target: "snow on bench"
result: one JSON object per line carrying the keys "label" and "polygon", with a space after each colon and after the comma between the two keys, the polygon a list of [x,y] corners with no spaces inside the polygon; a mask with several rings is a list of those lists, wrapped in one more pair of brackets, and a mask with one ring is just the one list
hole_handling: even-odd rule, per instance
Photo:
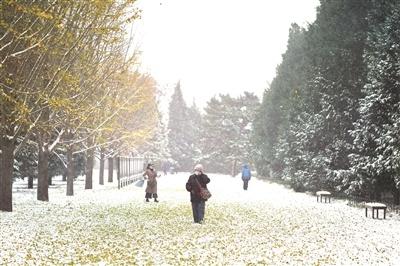
{"label": "snow on bench", "polygon": [[319,198],[320,198],[320,202],[322,202],[322,199],[325,198],[325,203],[326,203],[328,198],[330,204],[331,200],[331,193],[327,191],[317,191],[316,194],[317,198],[317,202],[319,202]]}
{"label": "snow on bench", "polygon": [[368,208],[371,208],[372,210],[372,218],[375,219],[375,209],[376,211],[376,218],[379,219],[379,210],[383,210],[384,215],[384,219],[386,219],[386,213],[387,207],[385,204],[374,202],[368,202],[366,203],[365,204],[365,214],[367,218],[368,216]]}

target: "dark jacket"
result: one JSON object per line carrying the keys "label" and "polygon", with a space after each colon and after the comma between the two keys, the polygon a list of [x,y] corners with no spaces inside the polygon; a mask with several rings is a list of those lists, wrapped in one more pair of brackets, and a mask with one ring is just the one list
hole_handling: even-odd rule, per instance
{"label": "dark jacket", "polygon": [[186,190],[190,192],[190,200],[191,202],[195,202],[206,201],[200,197],[199,194],[200,189],[198,185],[197,184],[196,179],[197,179],[202,188],[207,188],[207,184],[211,181],[210,180],[207,175],[203,174],[199,175],[192,174],[189,178],[186,184]]}

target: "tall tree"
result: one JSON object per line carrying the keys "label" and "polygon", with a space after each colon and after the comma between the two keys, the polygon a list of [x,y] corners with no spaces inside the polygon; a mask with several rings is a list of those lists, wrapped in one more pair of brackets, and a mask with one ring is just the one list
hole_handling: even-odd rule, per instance
{"label": "tall tree", "polygon": [[343,173],[343,184],[347,193],[380,201],[382,191],[391,191],[394,196],[395,204],[400,204],[400,180],[399,176],[400,170],[400,161],[399,157],[400,151],[400,74],[399,70],[400,50],[400,3],[396,1],[373,1],[374,7],[368,18],[370,24],[372,28],[368,35],[366,51],[364,57],[368,70],[367,81],[363,91],[366,95],[360,101],[360,112],[361,116],[356,123],[352,133],[355,139],[354,145],[356,152],[351,155],[352,165],[351,170]]}
{"label": "tall tree", "polygon": [[250,141],[252,128],[252,124],[256,111],[259,107],[259,99],[252,93],[245,92],[235,99],[229,95],[219,95],[219,98],[214,97],[208,102],[206,107],[202,125],[202,136],[201,140],[202,148],[202,159],[206,164],[209,171],[224,173],[236,174],[241,163],[251,163],[255,149]]}
{"label": "tall tree", "polygon": [[[128,111],[132,114],[140,110],[147,110],[144,106],[153,90],[145,76],[138,73],[131,75],[135,77],[135,91],[125,83],[119,90],[115,98],[115,86],[108,86],[107,78],[118,72],[114,77],[124,77],[124,71],[131,62],[123,51],[127,47],[124,43],[124,26],[138,18],[137,10],[132,6],[135,0],[113,1],[69,1],[57,0],[50,3],[46,1],[0,1],[0,78],[1,82],[0,101],[0,165],[0,210],[12,211],[12,172],[14,157],[30,139],[38,142],[38,199],[48,201],[48,162],[50,154],[61,142],[67,149],[68,159],[67,168],[72,164],[74,151],[79,145],[105,128],[110,120],[120,118],[116,115]],[[95,117],[98,110],[106,109],[104,103],[112,104],[115,108],[112,113],[101,117],[95,122],[87,117]],[[141,129],[119,137],[118,141],[123,140],[140,139],[144,132],[150,130],[137,127]],[[74,171],[69,171],[69,182]],[[120,101],[116,105],[110,98]],[[70,195],[70,185],[68,189]]]}
{"label": "tall tree", "polygon": [[190,136],[191,126],[188,108],[183,98],[182,91],[181,92],[180,82],[178,82],[174,90],[171,101],[169,105],[168,136],[168,144],[172,159],[177,162],[179,171],[188,171],[192,169],[193,165],[193,147],[194,143]]}
{"label": "tall tree", "polygon": [[192,106],[189,107],[188,111],[190,127],[188,129],[189,138],[191,139],[193,143],[191,153],[192,151],[192,156],[194,163],[200,162],[201,154],[201,144],[200,146],[201,140],[202,120],[202,116],[198,107],[197,106],[195,101],[193,101]]}
{"label": "tall tree", "polygon": [[[255,117],[254,126],[253,142],[257,149],[255,158],[258,174],[268,177],[284,177],[283,171],[286,166],[285,158],[293,151],[287,150],[292,137],[288,135],[292,124],[296,123],[297,117],[303,112],[308,112],[314,108],[309,98],[311,97],[309,90],[305,89],[307,81],[307,74],[310,68],[309,51],[306,41],[306,31],[296,24],[292,24],[289,35],[287,50],[282,57],[282,62],[277,68],[277,74],[270,86],[264,93],[261,105]],[[285,147],[279,147],[282,143]],[[282,155],[283,151],[287,155]]]}
{"label": "tall tree", "polygon": [[296,189],[314,190],[323,188],[341,190],[342,173],[351,167],[349,157],[354,151],[352,144],[353,140],[350,132],[353,128],[353,124],[359,117],[358,102],[362,95],[362,89],[366,81],[366,71],[363,56],[369,24],[366,19],[369,12],[373,9],[370,1],[351,0],[347,1],[335,1],[321,0],[316,21],[305,30],[294,25],[290,31],[288,47],[269,91],[265,92],[262,106],[255,122],[256,135],[255,142],[260,145],[261,157],[257,165],[261,173],[267,175],[271,173],[278,177],[287,179]]}
{"label": "tall tree", "polygon": [[[230,154],[229,150],[225,143],[227,140],[231,139],[231,133],[233,133],[233,123],[229,118],[230,112],[226,101],[222,104],[222,99],[214,97],[208,101],[204,110],[205,112],[203,118],[201,140],[202,161],[206,166],[209,172],[226,173],[226,174],[230,173],[231,167],[231,160],[227,159]],[[225,96],[225,99],[227,100],[231,96]]]}

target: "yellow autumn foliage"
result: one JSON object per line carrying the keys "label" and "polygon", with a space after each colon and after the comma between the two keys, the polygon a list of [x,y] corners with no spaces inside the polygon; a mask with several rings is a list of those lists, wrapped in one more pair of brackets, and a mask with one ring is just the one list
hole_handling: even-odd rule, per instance
{"label": "yellow autumn foliage", "polygon": [[[126,39],[126,24],[140,18],[140,11],[134,6],[135,0],[57,0],[51,3],[10,0],[2,0],[0,4],[0,12],[5,15],[0,18],[0,32],[6,33],[0,41],[0,103],[7,103],[6,111],[0,114],[8,124],[2,126],[12,128],[20,127],[19,134],[25,134],[28,128],[42,132],[65,128],[72,132],[77,139],[83,139],[88,136],[95,136],[99,143],[112,142],[114,146],[124,146],[129,150],[150,137],[157,122],[157,108],[155,99],[156,85],[152,78],[131,68],[138,63],[136,56],[127,60],[125,55]],[[40,116],[44,108],[51,113],[48,118]]]}

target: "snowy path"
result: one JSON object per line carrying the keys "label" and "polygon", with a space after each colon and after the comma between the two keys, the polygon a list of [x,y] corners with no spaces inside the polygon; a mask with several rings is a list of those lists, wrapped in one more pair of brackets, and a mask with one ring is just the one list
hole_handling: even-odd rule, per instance
{"label": "snowy path", "polygon": [[92,191],[83,191],[83,179],[75,183],[75,197],[65,197],[65,185],[56,185],[50,189],[50,203],[36,202],[36,192],[22,188],[25,184],[14,184],[14,213],[0,213],[0,265],[72,264],[109,265],[203,265],[207,264],[226,265],[374,265],[400,265],[400,220],[389,216],[387,220],[375,220],[364,217],[364,210],[347,206],[344,201],[335,201],[331,204],[317,203],[314,197],[301,193],[296,193],[279,185],[252,179],[248,191],[242,191],[240,179],[222,175],[210,175],[211,181],[209,187],[213,195],[206,207],[205,225],[193,224],[188,193],[184,189],[188,174],[167,175],[158,180],[160,203],[144,203],[144,189],[131,185],[118,191],[116,184],[96,185]]}

